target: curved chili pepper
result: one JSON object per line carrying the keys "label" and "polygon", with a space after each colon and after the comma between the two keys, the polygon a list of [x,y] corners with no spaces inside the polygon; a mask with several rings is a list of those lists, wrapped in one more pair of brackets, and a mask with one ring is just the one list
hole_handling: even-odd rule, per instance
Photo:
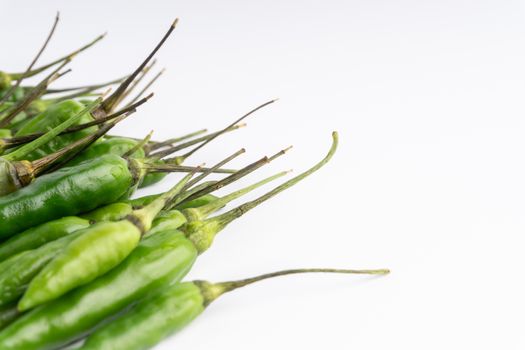
{"label": "curved chili pepper", "polygon": [[139,302],[127,313],[116,320],[105,325],[90,335],[80,349],[85,350],[118,350],[122,349],[131,350],[144,350],[149,349],[171,334],[175,333],[186,326],[204,311],[207,306],[224,294],[251,284],[277,277],[296,274],[311,273],[361,274],[370,275],[384,275],[389,273],[388,269],[368,270],[358,270],[314,268],[316,269],[303,269],[285,270],[258,276],[242,280],[217,283],[212,283],[202,280],[190,282],[178,283],[152,295]]}
{"label": "curved chili pepper", "polygon": [[140,169],[133,167],[123,158],[112,155],[106,155],[74,167],[64,168],[42,176],[29,186],[0,198],[0,238],[7,238],[19,232],[45,222],[66,216],[75,215],[92,210],[103,205],[113,203],[128,195],[130,189],[138,178]]}
{"label": "curved chili pepper", "polygon": [[0,263],[0,305],[5,305],[11,302],[17,301],[25,292],[30,281],[59,253],[72,241],[80,235],[76,232],[69,235],[48,243],[36,249],[28,250],[13,256],[6,260]]}
{"label": "curved chili pepper", "polygon": [[[113,137],[101,141],[94,144],[88,148],[83,152],[67,163],[67,166],[71,166],[76,165],[84,161],[98,157],[105,154],[113,154],[122,156],[138,144],[138,141],[129,138],[121,137]],[[139,147],[129,158],[145,158],[145,153],[143,149]]]}
{"label": "curved chili pepper", "polygon": [[91,224],[89,220],[73,216],[69,216],[48,222],[29,229],[19,234],[12,237],[8,240],[0,244],[0,262],[2,262],[8,258],[21,252],[37,248],[47,243],[68,235],[81,229],[88,227]]}
{"label": "curved chili pepper", "polygon": [[121,311],[132,303],[144,297],[153,291],[166,286],[183,278],[191,268],[197,256],[195,246],[179,231],[166,231],[144,239],[124,261],[111,271],[89,284],[79,288],[58,299],[33,310],[23,315],[10,325],[0,332],[0,342],[3,350],[33,350],[53,349],[69,343],[91,330],[105,319]]}

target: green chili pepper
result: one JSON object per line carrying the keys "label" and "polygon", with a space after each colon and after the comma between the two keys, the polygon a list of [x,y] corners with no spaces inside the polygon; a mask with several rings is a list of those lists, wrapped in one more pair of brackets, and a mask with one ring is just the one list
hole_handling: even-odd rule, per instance
{"label": "green chili pepper", "polygon": [[12,137],[11,130],[7,129],[0,129],[0,138],[10,138]]}
{"label": "green chili pepper", "polygon": [[31,280],[59,253],[73,240],[80,235],[76,232],[46,244],[36,249],[28,250],[13,256],[0,263],[0,305],[4,305],[17,300],[22,296]]}
{"label": "green chili pepper", "polygon": [[122,219],[128,215],[132,214],[133,208],[129,203],[120,202],[116,202],[94,210],[90,212],[80,215],[80,217],[87,219],[94,222],[112,221],[116,221]]}
{"label": "green chili pepper", "polygon": [[102,207],[90,212],[77,216],[70,216],[50,221],[22,232],[12,237],[0,245],[0,262],[18,253],[23,251],[37,248],[47,243],[55,240],[101,221],[114,221],[122,219],[132,213],[133,208],[129,203],[117,202]]}
{"label": "green chili pepper", "polygon": [[[69,162],[68,161],[67,166],[71,166],[76,165],[84,161],[92,159],[100,156],[104,154],[114,154],[122,156],[128,151],[137,145],[137,141],[132,139],[121,137],[116,137],[104,140],[103,140],[94,144]],[[145,158],[145,154],[143,149],[139,148],[129,157],[134,158]]]}
{"label": "green chili pepper", "polygon": [[203,312],[208,305],[224,294],[245,286],[268,279],[287,275],[307,273],[327,273],[350,274],[383,275],[390,273],[387,269],[371,270],[323,269],[317,268],[313,269],[297,269],[280,271],[242,280],[217,283],[212,283],[205,281],[197,281],[182,283],[178,283],[148,297],[136,304],[130,311],[114,321],[103,326],[88,337],[81,350],[144,350],[149,349],[171,334],[175,333],[187,325]]}
{"label": "green chili pepper", "polygon": [[[3,98],[9,92],[8,88],[11,87],[12,81],[17,81],[34,76],[52,67],[62,63],[68,60],[91,47],[100,40],[104,38],[105,34],[99,36],[94,40],[86,45],[72,52],[67,55],[38,68],[32,68],[31,64],[30,69],[20,73],[8,73],[0,71],[0,90],[5,90],[4,94],[0,94]],[[21,88],[20,86],[16,86],[16,89]],[[47,40],[46,39],[46,44],[44,44],[44,48],[47,44]],[[42,49],[37,56],[38,57],[43,49]]]}
{"label": "green chili pepper", "polygon": [[45,222],[66,216],[75,215],[92,210],[103,205],[113,203],[126,196],[136,180],[137,173],[130,170],[128,161],[117,156],[106,155],[74,167],[64,168],[43,176],[30,185],[8,195],[0,197],[0,238],[7,238],[19,232]]}
{"label": "green chili pepper", "polygon": [[75,142],[56,152],[37,160],[31,162],[27,161],[19,161],[9,162],[4,159],[0,160],[0,196],[14,192],[32,183],[35,178],[45,171],[50,171],[49,166],[56,168],[60,163],[65,161],[79,152],[84,148],[88,146],[109,131],[120,119],[116,120],[106,124],[94,133],[83,138]]}
{"label": "green chili pepper", "polygon": [[47,243],[68,235],[74,232],[87,227],[90,225],[90,221],[79,217],[70,216],[51,221],[29,229],[11,238],[0,245],[0,262],[21,252],[37,248]]}
{"label": "green chili pepper", "polygon": [[124,262],[111,271],[89,284],[79,288],[58,299],[33,310],[22,316],[6,328],[0,332],[0,342],[3,350],[16,349],[37,350],[53,349],[69,343],[91,330],[105,319],[119,312],[132,303],[144,297],[153,291],[178,281],[187,273],[195,261],[197,253],[193,244],[177,231],[165,231],[143,240]]}

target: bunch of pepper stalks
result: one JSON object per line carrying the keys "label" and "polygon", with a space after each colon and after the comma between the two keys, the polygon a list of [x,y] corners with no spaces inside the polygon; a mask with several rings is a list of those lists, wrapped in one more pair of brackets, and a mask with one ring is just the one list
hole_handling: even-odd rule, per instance
{"label": "bunch of pepper stalks", "polygon": [[[77,341],[76,349],[148,349],[189,323],[213,301],[226,292],[269,278],[291,274],[315,272],[383,275],[389,270],[301,269],[285,270],[237,281],[214,283],[203,281],[181,282],[197,258],[211,246],[216,235],[234,220],[320,169],[331,159],[337,148],[338,134],[333,132],[331,146],[326,156],[311,168],[274,188],[257,198],[232,209],[222,209],[234,200],[289,173],[281,172],[221,197],[214,194],[218,190],[255,171],[285,153],[286,149],[257,160],[240,169],[229,169],[226,164],[243,153],[243,148],[210,167],[186,164],[190,156],[223,134],[241,127],[244,119],[274,101],[266,102],[213,134],[203,130],[164,141],[151,141],[151,134],[139,139],[108,134],[112,127],[134,113],[152,97],[145,94],[160,74],[151,79],[140,92],[134,92],[153,66],[155,55],[174,30],[177,20],[143,62],[129,75],[108,83],[53,90],[52,83],[69,72],[67,65],[78,55],[98,42],[102,36],[66,56],[41,66],[36,63],[56,30],[58,14],[46,41],[27,69],[21,73],[0,72],[0,249],[0,349],[57,349]],[[170,172],[184,173],[168,192],[136,198],[137,190],[161,181]],[[26,78],[41,76],[40,82],[32,87],[23,83]],[[205,178],[212,173],[222,174],[219,180],[210,181]],[[112,86],[114,91],[102,91]]]}

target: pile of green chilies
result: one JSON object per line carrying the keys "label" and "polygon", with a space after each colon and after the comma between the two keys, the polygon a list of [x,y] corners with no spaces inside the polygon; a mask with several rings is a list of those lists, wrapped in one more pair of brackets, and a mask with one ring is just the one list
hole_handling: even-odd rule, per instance
{"label": "pile of green chilies", "polygon": [[[283,171],[221,197],[214,193],[285,154],[286,149],[254,161],[239,169],[226,168],[229,162],[244,153],[244,148],[209,167],[184,164],[190,156],[223,134],[238,129],[245,118],[275,101],[266,102],[216,132],[200,130],[164,141],[151,141],[151,133],[143,139],[112,135],[108,132],[118,123],[137,111],[153,95],[144,96],[160,72],[139,93],[132,93],[152,69],[155,55],[174,30],[177,19],[143,62],[129,75],[106,83],[52,90],[51,84],[69,71],[66,67],[74,57],[96,44],[103,36],[48,64],[36,66],[38,60],[54,33],[59,19],[58,14],[52,28],[42,47],[27,69],[20,73],[0,73],[0,349],[57,349],[80,340],[77,344],[78,349],[149,349],[193,320],[213,301],[225,293],[262,280],[285,275],[316,272],[378,275],[387,274],[389,270],[302,269],[284,270],[242,280],[218,283],[204,281],[182,282],[199,255],[211,247],[216,235],[237,218],[312,174],[328,163],[337,149],[338,134],[333,132],[331,146],[326,156],[311,168],[283,183],[255,199],[228,210],[223,209],[232,201],[288,174]],[[183,177],[167,192],[137,198],[135,194],[139,189],[159,182],[170,172],[184,173]],[[25,85],[25,78],[42,77],[36,85]],[[219,180],[206,180],[211,173],[223,174]],[[113,92],[102,92],[115,84]]]}

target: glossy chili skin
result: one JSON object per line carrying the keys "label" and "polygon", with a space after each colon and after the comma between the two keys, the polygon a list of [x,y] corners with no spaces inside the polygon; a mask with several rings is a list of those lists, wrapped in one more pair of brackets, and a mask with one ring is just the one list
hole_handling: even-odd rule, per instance
{"label": "glossy chili skin", "polygon": [[204,299],[199,287],[188,281],[187,283],[178,283],[141,301],[126,314],[96,331],[88,337],[81,350],[144,350],[149,349],[171,334],[186,326],[204,310]]}
{"label": "glossy chili skin", "polygon": [[79,216],[69,216],[47,222],[22,232],[12,237],[6,241],[0,244],[0,262],[14,255],[23,251],[37,248],[47,243],[68,235],[79,230],[86,228],[97,222],[121,220],[132,212],[132,208],[130,204],[122,202],[117,202],[99,208]]}
{"label": "glossy chili skin", "polygon": [[144,188],[155,184],[160,182],[162,180],[167,176],[167,173],[157,172],[159,173],[149,173],[145,175],[139,186],[139,188]]}
{"label": "glossy chili skin", "polygon": [[[142,234],[139,229],[129,221],[123,220],[116,222],[102,222],[83,230],[78,231],[79,236],[71,242],[49,263],[41,271],[30,283],[24,295],[18,305],[19,310],[24,311],[58,298],[74,288],[88,283],[112,269],[127,257],[138,244]],[[89,247],[97,247],[96,252]],[[104,262],[98,263],[98,259]]]}
{"label": "glossy chili skin", "polygon": [[[122,137],[113,137],[95,143],[66,164],[69,166],[76,165],[82,162],[99,157],[106,154],[113,154],[121,156],[136,146],[138,142],[135,140]],[[139,148],[130,156],[136,158],[144,158],[145,154],[143,149]]]}
{"label": "glossy chili skin", "polygon": [[120,220],[132,213],[133,207],[129,203],[121,202],[116,202],[102,207],[86,213],[80,215],[81,218],[87,219],[93,222],[114,221]]}
{"label": "glossy chili skin", "polygon": [[31,280],[59,253],[73,240],[79,235],[74,233],[51,242],[46,244],[36,249],[25,251],[11,257],[0,264],[0,305],[4,305],[17,300],[22,296]]}
{"label": "glossy chili skin", "polygon": [[[22,136],[34,133],[46,132],[82,111],[86,107],[81,103],[74,100],[65,100],[49,107],[42,113],[33,118],[26,123],[17,131],[16,136]],[[59,150],[71,143],[94,132],[97,128],[93,127],[71,133],[58,136],[45,145],[27,155],[26,160],[36,160]],[[90,114],[87,114],[75,124],[81,124],[94,121]]]}
{"label": "glossy chili skin", "polygon": [[134,182],[134,176],[129,169],[127,161],[120,157],[111,155],[106,155],[74,167],[64,168],[43,176],[38,179],[30,185],[6,196],[0,198],[0,239],[4,239],[24,230],[48,221],[89,211],[106,204],[113,203],[128,195]]}
{"label": "glossy chili skin", "polygon": [[147,236],[153,235],[163,231],[179,229],[181,227],[187,222],[187,220],[183,213],[177,210],[171,210],[169,211],[160,213],[157,217],[153,222],[152,228],[144,235]]}
{"label": "glossy chili skin", "polygon": [[88,220],[73,216],[69,216],[48,222],[26,230],[12,237],[8,240],[0,244],[0,262],[23,251],[35,249],[47,243],[68,235],[74,232],[87,227],[90,225],[90,221]]}
{"label": "glossy chili skin", "polygon": [[40,350],[53,349],[69,343],[89,332],[102,321],[149,294],[183,278],[192,266],[197,256],[195,246],[180,232],[173,230],[160,233],[144,239],[134,251],[117,267],[89,284],[79,288],[58,299],[33,310],[22,316],[0,333],[0,342],[3,350],[20,349],[29,350],[36,349]]}

